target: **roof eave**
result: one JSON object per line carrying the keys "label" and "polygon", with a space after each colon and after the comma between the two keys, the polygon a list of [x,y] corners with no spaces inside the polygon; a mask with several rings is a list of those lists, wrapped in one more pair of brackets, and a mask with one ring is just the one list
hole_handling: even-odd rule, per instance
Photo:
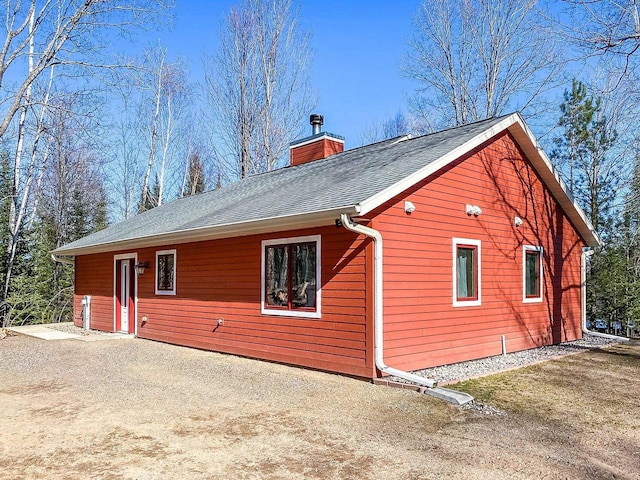
{"label": "roof eave", "polygon": [[359,207],[354,205],[332,209],[296,215],[282,216],[244,222],[188,229],[110,242],[106,242],[73,248],[61,247],[51,252],[56,255],[72,256],[102,253],[184,243],[252,235],[257,234],[330,225],[344,213],[355,215],[359,215]]}

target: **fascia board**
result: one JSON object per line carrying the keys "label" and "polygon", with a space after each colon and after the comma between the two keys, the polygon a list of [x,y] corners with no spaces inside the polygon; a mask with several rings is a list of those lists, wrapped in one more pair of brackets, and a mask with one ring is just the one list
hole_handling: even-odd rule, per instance
{"label": "fascia board", "polygon": [[345,206],[339,208],[304,214],[276,217],[261,220],[189,229],[110,242],[101,243],[75,248],[68,248],[62,247],[53,251],[54,255],[73,256],[143,248],[148,247],[177,244],[265,233],[330,225],[344,213],[352,215],[358,215],[359,211],[356,206]]}

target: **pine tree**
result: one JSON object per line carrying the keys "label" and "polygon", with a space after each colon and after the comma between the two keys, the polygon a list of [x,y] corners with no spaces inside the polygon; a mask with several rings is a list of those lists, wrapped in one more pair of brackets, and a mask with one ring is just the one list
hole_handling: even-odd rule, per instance
{"label": "pine tree", "polygon": [[93,214],[92,225],[92,233],[105,229],[108,225],[107,205],[108,205],[107,195],[102,185],[99,189],[98,197],[98,201],[95,207]]}
{"label": "pine tree", "polygon": [[7,258],[7,252],[6,245],[9,235],[8,222],[11,197],[11,190],[12,180],[11,169],[7,152],[2,152],[0,155],[0,239],[0,280],[4,286]]}
{"label": "pine tree", "polygon": [[573,80],[571,91],[565,91],[558,124],[563,130],[563,135],[556,139],[552,155],[560,167],[562,175],[596,231],[605,242],[603,247],[597,247],[591,259],[587,275],[588,286],[587,305],[588,317],[591,321],[602,319],[610,325],[615,320],[622,322],[628,315],[633,284],[628,275],[626,249],[615,223],[614,201],[620,181],[619,171],[612,156],[612,150],[617,138],[617,133],[611,126],[603,112],[601,98],[589,95],[587,87],[581,81]]}
{"label": "pine tree", "polygon": [[586,212],[588,217],[595,229],[601,236],[605,236],[612,225],[613,214],[612,209],[619,181],[618,171],[609,156],[618,134],[610,126],[603,112],[600,98],[594,98],[588,95],[587,88],[581,81],[573,80],[571,92],[565,90],[564,101],[560,106],[561,114],[558,124],[563,130],[563,134],[555,140],[555,147],[552,154],[569,188]]}
{"label": "pine tree", "polygon": [[195,153],[190,157],[187,181],[181,196],[188,196],[203,192],[206,184],[203,164],[202,164],[199,153]]}
{"label": "pine tree", "polygon": [[158,206],[158,202],[160,187],[160,183],[157,174],[156,174],[153,186],[149,192],[143,192],[138,208],[138,213],[141,213],[145,211],[149,210]]}
{"label": "pine tree", "polygon": [[564,129],[564,135],[556,139],[556,147],[554,154],[557,163],[563,171],[569,189],[573,192],[576,186],[575,171],[580,158],[585,155],[584,151],[588,135],[588,126],[592,121],[595,111],[592,99],[587,97],[586,86],[581,82],[573,79],[571,92],[564,90],[564,102],[560,105],[561,115],[558,125]]}
{"label": "pine tree", "polygon": [[90,233],[92,229],[90,221],[89,207],[86,203],[79,189],[75,188],[72,193],[71,200],[71,205],[69,210],[67,222],[68,226],[65,238],[56,239],[52,240],[56,243],[61,240],[64,243],[73,241],[83,237]]}

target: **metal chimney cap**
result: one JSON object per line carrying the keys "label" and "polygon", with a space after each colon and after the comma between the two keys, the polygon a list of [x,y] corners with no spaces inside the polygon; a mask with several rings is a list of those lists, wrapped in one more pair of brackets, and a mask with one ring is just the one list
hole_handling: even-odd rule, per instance
{"label": "metal chimney cap", "polygon": [[311,114],[310,117],[310,123],[312,127],[312,135],[316,135],[320,133],[321,131],[321,127],[323,124],[323,116],[319,114]]}
{"label": "metal chimney cap", "polygon": [[319,125],[319,126],[323,125],[324,121],[323,115],[317,114],[311,114],[310,117],[310,123],[312,126],[315,125]]}

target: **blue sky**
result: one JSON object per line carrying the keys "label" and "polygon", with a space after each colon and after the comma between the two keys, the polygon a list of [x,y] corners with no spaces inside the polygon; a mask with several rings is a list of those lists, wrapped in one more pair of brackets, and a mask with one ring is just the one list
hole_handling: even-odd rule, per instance
{"label": "blue sky", "polygon": [[[412,20],[420,4],[420,0],[372,0],[366,1],[306,0],[295,2],[300,9],[300,26],[311,33],[314,53],[311,76],[313,86],[318,98],[316,112],[325,115],[325,130],[346,137],[346,148],[358,146],[363,130],[374,120],[384,120],[405,109],[406,98],[413,90],[413,82],[401,77],[399,65],[407,49],[407,41],[411,34]],[[201,76],[203,54],[216,50],[218,30],[222,18],[237,1],[177,0],[174,12],[174,26],[170,31],[150,34],[146,42],[153,43],[157,36],[169,51],[170,57],[182,56],[187,59],[192,76],[196,79]]]}

